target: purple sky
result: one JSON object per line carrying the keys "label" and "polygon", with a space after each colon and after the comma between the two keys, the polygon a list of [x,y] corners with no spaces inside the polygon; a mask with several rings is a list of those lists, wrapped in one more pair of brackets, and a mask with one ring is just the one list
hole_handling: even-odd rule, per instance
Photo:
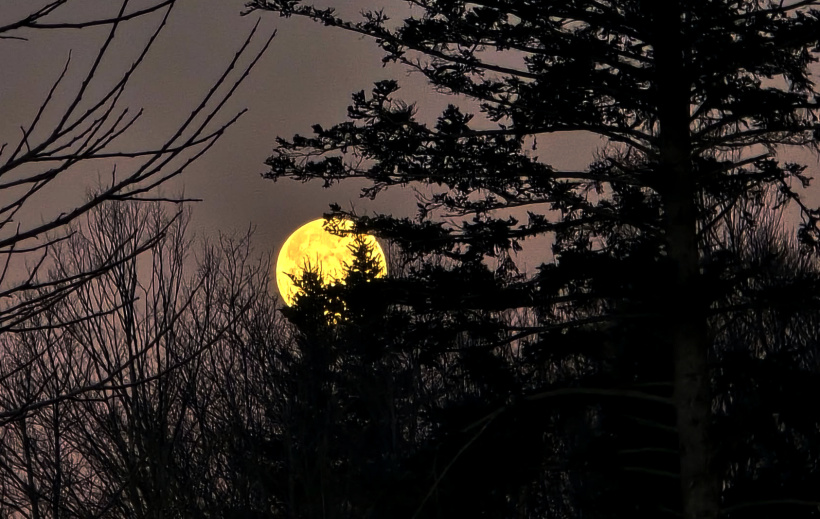
{"label": "purple sky", "polygon": [[[243,0],[179,0],[169,23],[146,62],[129,86],[126,102],[134,108],[144,107],[146,114],[139,128],[123,141],[123,146],[139,147],[174,129],[221,72],[256,21],[262,17],[256,49],[275,28],[278,32],[268,52],[228,105],[223,120],[242,108],[250,109],[205,157],[197,162],[177,181],[164,187],[165,193],[174,194],[184,186],[185,195],[205,199],[194,207],[193,229],[199,234],[242,231],[252,224],[257,227],[255,244],[258,249],[276,251],[291,230],[325,212],[332,201],[365,213],[376,211],[407,215],[416,208],[412,190],[393,190],[372,202],[358,198],[359,185],[351,182],[326,190],[318,184],[274,183],[259,177],[277,135],[289,137],[298,132],[308,134],[313,123],[327,125],[344,120],[352,91],[369,90],[375,80],[394,77],[400,80],[405,101],[420,101],[421,117],[431,121],[440,108],[455,99],[433,94],[417,74],[409,75],[401,66],[382,68],[381,54],[373,41],[343,31],[331,29],[297,18],[283,19],[272,13],[256,13],[242,18]],[[61,69],[72,48],[72,71],[83,71],[105,32],[98,29],[28,32],[29,41],[0,39],[0,63],[4,64],[0,82],[0,142],[15,141]],[[581,136],[559,136],[539,140],[539,154],[558,167],[583,168],[599,140]],[[76,174],[63,188],[44,194],[24,217],[40,219],[36,211],[47,212],[83,194],[86,185],[107,172],[104,164]],[[120,71],[159,19],[155,16],[130,23],[114,54],[109,69]],[[397,0],[345,0],[343,13],[355,15],[360,9],[383,6],[400,17],[405,5]],[[111,9],[109,0],[73,0],[64,17],[79,18]],[[45,0],[5,0],[0,23],[17,13]],[[816,169],[816,159],[807,155],[811,168]]]}

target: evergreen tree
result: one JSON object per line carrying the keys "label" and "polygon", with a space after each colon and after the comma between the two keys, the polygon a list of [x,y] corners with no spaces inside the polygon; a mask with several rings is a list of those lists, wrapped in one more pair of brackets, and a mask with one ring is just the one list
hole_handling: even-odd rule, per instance
{"label": "evergreen tree", "polygon": [[281,310],[295,327],[295,352],[286,363],[291,383],[287,394],[286,441],[289,446],[288,471],[293,481],[289,505],[293,517],[315,518],[390,517],[402,478],[400,458],[412,452],[415,441],[415,407],[412,357],[397,346],[411,342],[400,340],[403,312],[389,310],[385,303],[382,267],[372,246],[359,234],[350,246],[351,257],[341,281],[328,283],[322,279],[321,265],[306,265],[301,274],[292,276],[298,292],[292,307]]}
{"label": "evergreen tree", "polygon": [[[745,478],[754,480],[768,456],[729,449],[716,399],[722,363],[728,358],[719,338],[737,318],[737,309],[722,304],[741,293],[744,307],[776,307],[785,301],[816,300],[791,279],[779,279],[780,298],[764,290],[744,290],[761,272],[747,271],[727,240],[734,221],[754,227],[754,210],[768,199],[776,208],[794,205],[803,219],[798,233],[805,252],[817,249],[820,212],[805,205],[799,188],[809,185],[804,166],[777,158],[788,147],[818,148],[818,104],[808,65],[816,60],[820,30],[819,0],[665,0],[412,0],[415,14],[395,26],[382,11],[365,11],[361,22],[338,18],[332,8],[318,8],[296,0],[254,0],[249,7],[305,17],[374,38],[385,51],[385,62],[401,62],[422,73],[436,89],[474,99],[485,117],[481,124],[452,104],[431,128],[416,119],[415,107],[396,98],[397,81],[379,81],[370,95],[355,93],[348,120],[328,128],[313,126],[314,136],[279,140],[269,163],[271,178],[320,179],[328,185],[346,178],[367,178],[366,197],[392,186],[416,182],[442,186],[420,205],[420,219],[358,218],[357,229],[376,232],[421,257],[443,256],[447,262],[421,268],[393,291],[397,302],[439,319],[414,319],[441,338],[435,346],[451,345],[460,332],[475,334],[469,350],[456,354],[475,407],[459,423],[464,447],[504,448],[505,431],[542,431],[530,439],[531,467],[469,503],[490,503],[497,514],[507,506],[524,516],[655,515],[666,510],[693,519],[758,510],[752,500],[816,515],[816,494],[804,487],[757,493],[733,493]],[[578,130],[600,136],[607,142],[584,171],[559,171],[534,153],[538,136]],[[511,255],[524,239],[548,236],[554,245],[536,274],[524,279],[509,276]],[[817,458],[800,457],[800,476],[779,472],[782,481],[817,474]],[[441,211],[466,218],[458,226],[435,221]],[[762,319],[755,332],[760,338],[780,332]],[[817,416],[811,413],[797,429],[816,432]],[[511,348],[524,360],[516,364],[501,353]],[[448,469],[466,461],[459,446]],[[494,317],[517,311],[521,324]],[[447,480],[436,476],[435,491],[446,491]],[[786,383],[777,373],[762,372],[776,384]],[[779,335],[796,348],[800,343],[789,333]],[[745,358],[774,362],[748,350]],[[495,257],[500,268],[492,272],[486,259]]]}

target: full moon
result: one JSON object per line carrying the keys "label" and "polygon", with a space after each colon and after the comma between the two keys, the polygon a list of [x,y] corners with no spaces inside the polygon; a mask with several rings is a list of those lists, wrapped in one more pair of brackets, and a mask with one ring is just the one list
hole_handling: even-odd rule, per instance
{"label": "full moon", "polygon": [[[295,302],[295,298],[299,291],[290,275],[300,276],[308,265],[319,268],[323,282],[327,284],[342,281],[345,273],[345,265],[351,263],[353,259],[351,248],[355,242],[355,235],[338,236],[329,232],[324,229],[325,219],[318,219],[301,226],[287,238],[278,255],[275,271],[276,283],[280,294],[286,304],[290,306]],[[380,268],[379,278],[385,276],[387,271],[385,256],[381,247],[373,236],[365,235],[364,242],[373,249],[374,258],[378,261]],[[342,220],[338,227],[343,230],[353,229],[353,222],[349,220]]]}

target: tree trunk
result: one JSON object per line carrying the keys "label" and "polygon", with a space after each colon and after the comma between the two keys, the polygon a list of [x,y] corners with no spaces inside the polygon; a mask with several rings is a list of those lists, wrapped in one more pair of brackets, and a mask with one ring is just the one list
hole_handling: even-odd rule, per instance
{"label": "tree trunk", "polygon": [[666,282],[661,285],[667,287],[665,309],[674,364],[674,403],[676,407],[680,462],[680,485],[684,519],[717,519],[719,503],[718,479],[710,467],[713,450],[710,435],[712,401],[708,361],[709,342],[706,324],[705,300],[700,294],[697,228],[696,187],[692,163],[689,127],[690,86],[687,80],[683,23],[683,9],[680,0],[668,0],[664,2],[646,2],[653,8],[652,19],[654,30],[653,47],[655,55],[660,139],[659,175],[663,175],[663,198],[665,213],[666,253],[670,268],[665,271]]}

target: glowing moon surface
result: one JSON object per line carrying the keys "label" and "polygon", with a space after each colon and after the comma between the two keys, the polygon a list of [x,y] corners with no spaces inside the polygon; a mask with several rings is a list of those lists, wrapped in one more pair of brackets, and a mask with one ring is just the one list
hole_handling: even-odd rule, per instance
{"label": "glowing moon surface", "polygon": [[[278,255],[275,271],[275,277],[279,293],[287,305],[292,305],[298,292],[290,275],[300,276],[308,264],[312,268],[318,267],[325,283],[344,281],[345,265],[353,262],[353,255],[350,249],[355,243],[355,235],[338,236],[324,230],[325,219],[318,219],[301,226],[287,238]],[[372,247],[374,256],[380,266],[380,277],[386,276],[386,260],[382,249],[373,236],[365,235],[364,240],[367,245]],[[353,221],[343,220],[339,226],[342,229],[352,229]]]}

